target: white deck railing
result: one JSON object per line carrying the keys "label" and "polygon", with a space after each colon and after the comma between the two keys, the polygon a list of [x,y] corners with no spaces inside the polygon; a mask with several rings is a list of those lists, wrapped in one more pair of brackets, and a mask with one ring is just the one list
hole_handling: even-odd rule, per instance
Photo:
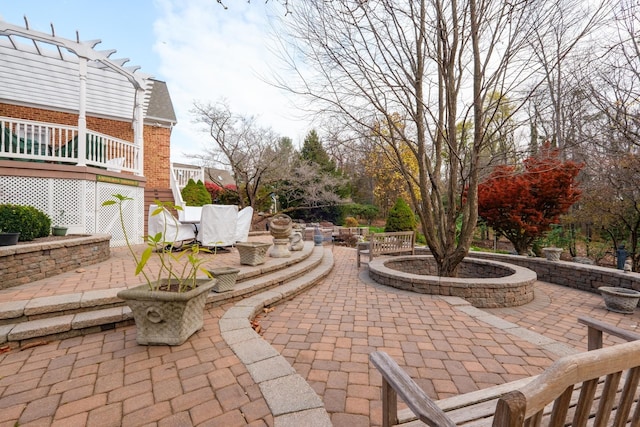
{"label": "white deck railing", "polygon": [[[87,129],[84,147],[78,145],[78,127],[65,125],[4,117],[0,117],[0,159],[44,162],[66,164],[84,164],[119,172],[122,171],[131,172],[137,175],[143,175],[139,166],[140,148],[129,142]],[[81,151],[85,151],[83,162],[79,157]]]}
{"label": "white deck railing", "polygon": [[194,182],[200,180],[204,182],[204,168],[196,166],[188,167],[174,165],[173,162],[170,166],[171,173],[170,176],[170,185],[174,199],[175,205],[183,208],[183,210],[179,212],[179,219],[183,221],[186,210],[186,205],[181,195],[181,191],[186,185],[190,179],[194,179]]}
{"label": "white deck railing", "polygon": [[199,181],[205,182],[204,167],[193,166],[189,167],[179,166],[172,164],[172,174],[176,182],[177,186],[181,189],[185,187],[190,179],[192,179],[197,182]]}

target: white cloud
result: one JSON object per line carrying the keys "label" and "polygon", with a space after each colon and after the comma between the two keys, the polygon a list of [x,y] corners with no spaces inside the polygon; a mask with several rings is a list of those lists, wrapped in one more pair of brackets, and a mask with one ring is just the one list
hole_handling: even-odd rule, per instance
{"label": "white cloud", "polygon": [[270,13],[279,13],[271,1],[266,5],[262,2],[233,2],[226,11],[214,1],[208,0],[161,0],[156,3],[158,16],[153,28],[156,38],[154,49],[160,58],[159,77],[167,82],[179,123],[172,134],[172,159],[180,161],[183,153],[199,153],[203,146],[211,143],[206,134],[197,131],[189,112],[194,101],[213,102],[221,98],[226,98],[234,112],[258,116],[261,125],[269,126],[282,135],[291,137],[295,142],[300,141],[309,129],[308,125],[294,118],[296,114],[288,102],[286,94],[262,81],[258,76],[265,75],[276,60],[268,48],[269,32],[268,18]]}

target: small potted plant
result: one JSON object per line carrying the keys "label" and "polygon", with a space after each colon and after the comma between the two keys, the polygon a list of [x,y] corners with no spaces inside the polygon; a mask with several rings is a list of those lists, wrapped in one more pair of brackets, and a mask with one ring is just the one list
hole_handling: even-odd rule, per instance
{"label": "small potted plant", "polygon": [[[165,230],[153,236],[146,236],[146,247],[142,254],[137,254],[130,243],[125,226],[123,210],[123,203],[133,199],[116,193],[114,199],[103,202],[103,206],[118,205],[120,221],[126,244],[136,264],[136,275],[141,274],[147,283],[118,292],[117,296],[125,301],[132,310],[137,329],[137,343],[144,345],[166,344],[171,345],[180,345],[203,326],[203,313],[207,295],[216,282],[203,266],[204,261],[201,256],[201,252],[210,252],[196,245],[177,250],[173,242],[166,242],[163,237],[166,233],[166,223],[172,218],[167,209],[182,209],[170,203],[155,201],[157,207],[150,215],[165,215]],[[159,271],[151,271],[148,262],[153,256],[159,257]],[[197,278],[199,272],[205,273],[205,278]]]}
{"label": "small potted plant", "polygon": [[19,232],[13,233],[5,232],[4,233],[2,229],[0,229],[0,246],[9,246],[16,245],[19,239],[20,234]]}
{"label": "small potted plant", "polygon": [[64,225],[64,210],[60,210],[59,218],[55,225],[53,225],[52,230],[52,235],[55,236],[65,236],[67,232],[68,228],[67,227],[62,225],[63,223]]}

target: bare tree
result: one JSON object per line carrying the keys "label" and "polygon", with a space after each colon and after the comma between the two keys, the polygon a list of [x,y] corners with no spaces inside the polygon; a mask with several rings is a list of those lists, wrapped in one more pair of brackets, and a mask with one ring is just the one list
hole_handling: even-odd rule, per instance
{"label": "bare tree", "polygon": [[345,202],[331,190],[343,183],[338,178],[322,173],[319,166],[302,161],[288,138],[282,138],[270,128],[260,127],[255,118],[234,114],[226,102],[220,101],[214,104],[195,103],[192,111],[196,123],[202,124],[215,143],[203,155],[195,156],[207,165],[220,164],[231,169],[242,203],[257,209],[269,204],[273,193],[294,206],[286,211],[336,205]]}
{"label": "bare tree", "polygon": [[[617,146],[609,147],[616,150],[635,151],[640,144],[640,4],[634,1],[626,0],[620,2],[616,11],[617,38],[609,40],[611,44],[597,72],[590,74],[587,80],[590,84],[589,100],[604,120],[600,132],[609,136],[611,142],[615,142]],[[615,131],[615,135],[611,135],[611,131]]]}
{"label": "bare tree", "polygon": [[[580,82],[577,78],[594,57],[593,42],[589,43],[589,37],[597,33],[610,17],[611,2],[603,0],[592,2],[585,2],[581,0],[558,0],[560,1],[539,2],[531,17],[533,36],[530,40],[531,51],[540,65],[544,83],[540,86],[538,96],[531,99],[535,104],[535,111],[541,120],[537,121],[545,128],[544,138],[550,140],[556,147],[564,149],[567,143],[576,144],[575,140],[571,141],[571,132],[574,122],[570,116],[571,112],[577,110],[574,102],[582,103],[584,99],[575,99],[575,90]],[[546,22],[546,25],[538,25],[539,22]]]}
{"label": "bare tree", "polygon": [[633,262],[633,271],[640,269],[640,158],[639,154],[640,138],[640,46],[640,5],[636,1],[624,0],[617,4],[615,26],[618,30],[605,40],[606,53],[582,80],[580,88],[585,92],[585,107],[589,109],[589,114],[584,114],[582,118],[586,124],[580,128],[582,139],[588,143],[583,151],[588,156],[584,196],[579,209],[573,215],[583,223],[592,224],[606,233],[614,250],[623,240],[626,244]]}
{"label": "bare tree", "polygon": [[[283,58],[300,78],[296,86],[288,76],[277,81],[278,85],[309,99],[309,109],[341,122],[346,132],[364,137],[373,134],[378,123],[396,123],[384,137],[381,147],[396,159],[419,215],[422,229],[438,266],[438,274],[445,276],[457,275],[457,267],[468,251],[477,219],[477,188],[480,166],[479,157],[488,138],[484,125],[501,104],[485,102],[492,93],[508,94],[515,105],[514,112],[522,105],[522,100],[512,95],[515,87],[533,73],[531,56],[521,55],[531,34],[530,10],[536,2],[491,0],[424,0],[405,2],[386,0],[321,2],[312,0],[299,0],[290,4],[293,19],[286,19],[282,37]],[[473,122],[472,137],[459,139],[458,123],[465,121]],[[410,150],[419,171],[414,174],[402,159],[406,147]],[[392,120],[398,114],[403,120]]]}
{"label": "bare tree", "polygon": [[261,186],[278,179],[277,171],[281,169],[287,169],[287,156],[280,155],[277,144],[279,136],[274,133],[271,129],[258,127],[254,117],[249,117],[233,114],[227,103],[222,100],[214,104],[203,104],[196,102],[192,111],[196,123],[204,124],[207,131],[215,143],[215,146],[207,150],[205,155],[199,156],[203,161],[216,162],[230,168],[243,204],[256,208],[260,203],[259,192]]}

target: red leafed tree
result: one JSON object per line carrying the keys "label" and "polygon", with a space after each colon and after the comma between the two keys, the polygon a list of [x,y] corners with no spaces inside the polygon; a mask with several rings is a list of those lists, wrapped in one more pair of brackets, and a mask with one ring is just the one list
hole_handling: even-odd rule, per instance
{"label": "red leafed tree", "polygon": [[537,156],[528,158],[524,162],[524,167],[520,169],[510,166],[497,166],[487,180],[478,186],[478,213],[494,230],[506,236],[519,254],[526,254],[534,240],[550,229],[551,224],[556,223],[560,215],[564,214],[579,198],[581,193],[577,186],[576,178],[583,165],[572,161],[562,161],[559,156],[559,152],[546,144]]}

